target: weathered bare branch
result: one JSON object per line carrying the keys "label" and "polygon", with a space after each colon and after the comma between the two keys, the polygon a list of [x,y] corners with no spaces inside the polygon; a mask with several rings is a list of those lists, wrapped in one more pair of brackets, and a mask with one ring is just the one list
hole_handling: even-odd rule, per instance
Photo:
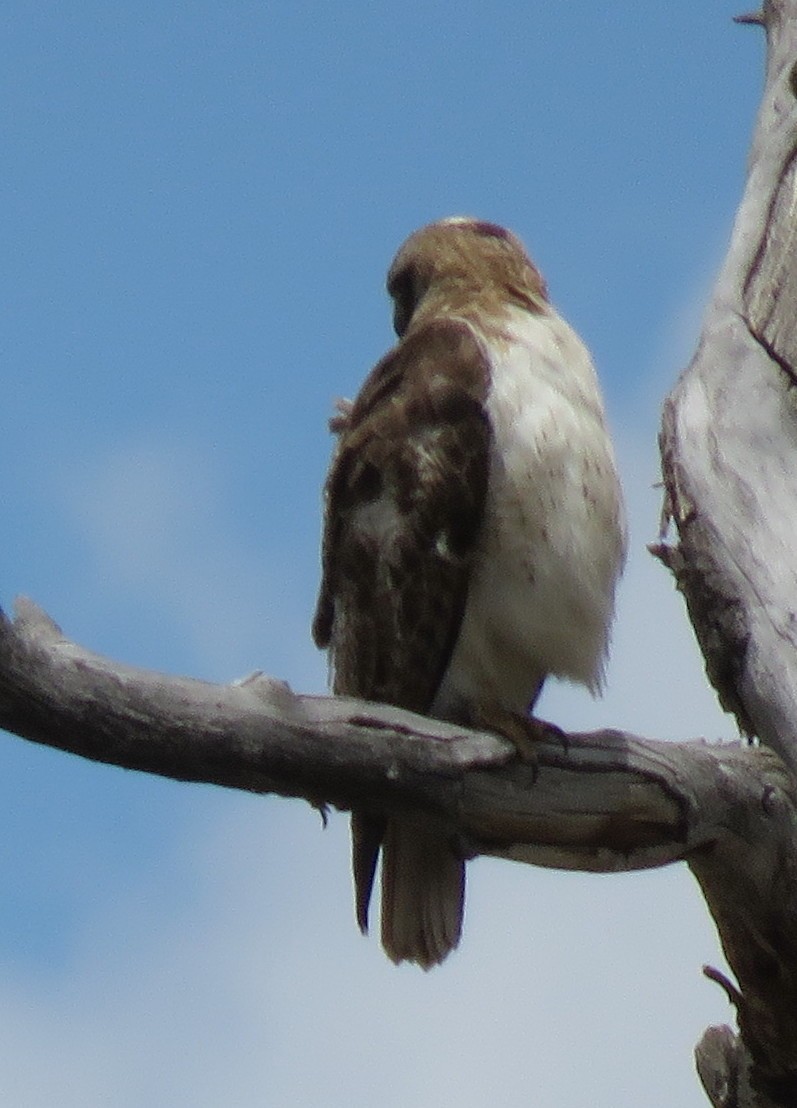
{"label": "weathered bare branch", "polygon": [[185,780],[201,781],[258,792],[274,792],[341,807],[430,806],[457,822],[470,849],[556,867],[611,871],[661,865],[715,847],[717,817],[725,810],[728,779],[741,791],[737,803],[746,804],[751,781],[760,798],[781,788],[782,771],[777,760],[743,745],[676,744],[647,741],[614,730],[563,737],[555,730],[539,744],[539,759],[533,766],[517,759],[512,745],[497,735],[473,731],[392,708],[354,700],[296,695],[283,683],[258,674],[227,686],[149,672],[109,661],[74,644],[30,601],[20,601],[14,622],[0,612],[0,728],[96,760]]}

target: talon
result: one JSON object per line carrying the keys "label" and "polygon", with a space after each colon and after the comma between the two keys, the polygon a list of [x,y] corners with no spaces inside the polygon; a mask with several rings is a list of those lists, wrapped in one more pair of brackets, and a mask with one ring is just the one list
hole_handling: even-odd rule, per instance
{"label": "talon", "polygon": [[554,723],[534,717],[530,717],[528,723],[538,729],[536,737],[538,741],[558,741],[563,747],[565,754],[569,754],[571,743],[569,735]]}
{"label": "talon", "polygon": [[565,754],[569,753],[571,741],[567,733],[555,724],[534,716],[517,714],[496,706],[474,708],[470,714],[470,723],[475,727],[495,732],[512,743],[519,759],[535,768],[535,777],[539,761],[538,746],[539,742],[560,742]]}
{"label": "talon", "polygon": [[544,731],[539,728],[548,726],[541,721],[514,713],[499,707],[492,706],[488,708],[479,707],[472,712],[472,722],[474,726],[495,732],[510,741],[514,747],[518,757],[524,762],[536,767],[538,760],[537,743],[546,737]]}

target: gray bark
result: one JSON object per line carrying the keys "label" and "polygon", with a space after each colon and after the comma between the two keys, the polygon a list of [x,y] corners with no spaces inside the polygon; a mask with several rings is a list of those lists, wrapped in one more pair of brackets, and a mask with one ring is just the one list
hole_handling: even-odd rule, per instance
{"label": "gray bark", "polygon": [[[757,20],[767,29],[767,80],[753,140],[746,188],[737,215],[729,250],[709,305],[696,355],[664,406],[661,447],[666,492],[664,524],[674,523],[678,545],[669,545],[664,534],[656,551],[675,573],[706,661],[707,673],[724,707],[735,714],[742,730],[782,757],[793,783],[797,768],[797,398],[797,223],[794,216],[797,181],[797,1],[767,0]],[[698,1048],[698,1068],[713,1104],[797,1104],[797,1040],[795,982],[797,975],[797,916],[793,890],[796,876],[794,841],[783,840],[771,871],[764,914],[755,923],[742,901],[729,856],[725,885],[709,895],[702,863],[691,864],[706,893],[729,961],[737,977],[738,1040],[727,1030],[711,1029]],[[772,845],[743,834],[735,861],[738,873],[746,868],[745,850],[762,859]]]}
{"label": "gray bark", "polygon": [[520,761],[508,741],[370,703],[295,695],[285,684],[260,674],[223,686],[137,670],[96,656],[66,640],[54,623],[28,602],[20,602],[14,622],[0,612],[0,728],[99,761],[180,779],[304,798],[314,805],[381,811],[418,806],[443,813],[458,827],[463,851],[567,869],[619,871],[685,861],[700,883],[737,984],[708,969],[736,1006],[739,1029],[710,1028],[695,1051],[698,1071],[714,1108],[797,1105],[797,503],[797,268],[795,219],[797,164],[797,0],[767,0],[763,17],[768,39],[767,82],[751,155],[749,178],[726,261],[709,307],[697,354],[665,404],[661,442],[666,495],[664,532],[654,551],[675,572],[720,699],[758,744],[662,743],[614,731],[564,736],[553,727],[540,739],[536,764]]}

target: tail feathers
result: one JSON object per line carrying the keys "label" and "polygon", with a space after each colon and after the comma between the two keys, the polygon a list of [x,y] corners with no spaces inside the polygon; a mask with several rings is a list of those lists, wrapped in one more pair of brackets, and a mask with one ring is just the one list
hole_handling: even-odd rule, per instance
{"label": "tail feathers", "polygon": [[457,946],[461,933],[464,906],[465,862],[454,853],[450,844],[450,832],[442,821],[430,815],[420,814],[389,819],[382,844],[382,943],[387,954],[394,962],[409,961],[417,964],[426,970],[439,963]]}

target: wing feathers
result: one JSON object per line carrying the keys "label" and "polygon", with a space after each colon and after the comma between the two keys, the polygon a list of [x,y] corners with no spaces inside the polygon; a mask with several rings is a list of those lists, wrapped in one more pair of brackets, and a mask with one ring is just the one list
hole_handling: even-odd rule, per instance
{"label": "wing feathers", "polygon": [[335,692],[391,703],[423,712],[429,709],[453,649],[465,604],[471,560],[478,540],[487,486],[490,430],[484,407],[488,370],[486,358],[467,324],[440,320],[409,336],[374,369],[354,404],[340,439],[326,491],[327,507],[322,586],[313,629],[316,644],[330,647]]}
{"label": "wing feathers", "polygon": [[[315,643],[330,650],[334,691],[428,713],[449,662],[459,632],[466,601],[472,560],[479,540],[487,490],[491,432],[485,408],[489,374],[488,359],[467,323],[440,319],[411,333],[375,367],[345,418],[337,423],[340,435],[327,486],[322,585],[313,627]],[[464,864],[451,850],[443,822],[427,815],[389,820],[382,865],[382,943],[393,960],[412,960],[427,968],[442,960],[459,939],[464,897]],[[378,852],[386,824],[356,811],[351,818],[357,924],[366,931],[369,903]]]}

